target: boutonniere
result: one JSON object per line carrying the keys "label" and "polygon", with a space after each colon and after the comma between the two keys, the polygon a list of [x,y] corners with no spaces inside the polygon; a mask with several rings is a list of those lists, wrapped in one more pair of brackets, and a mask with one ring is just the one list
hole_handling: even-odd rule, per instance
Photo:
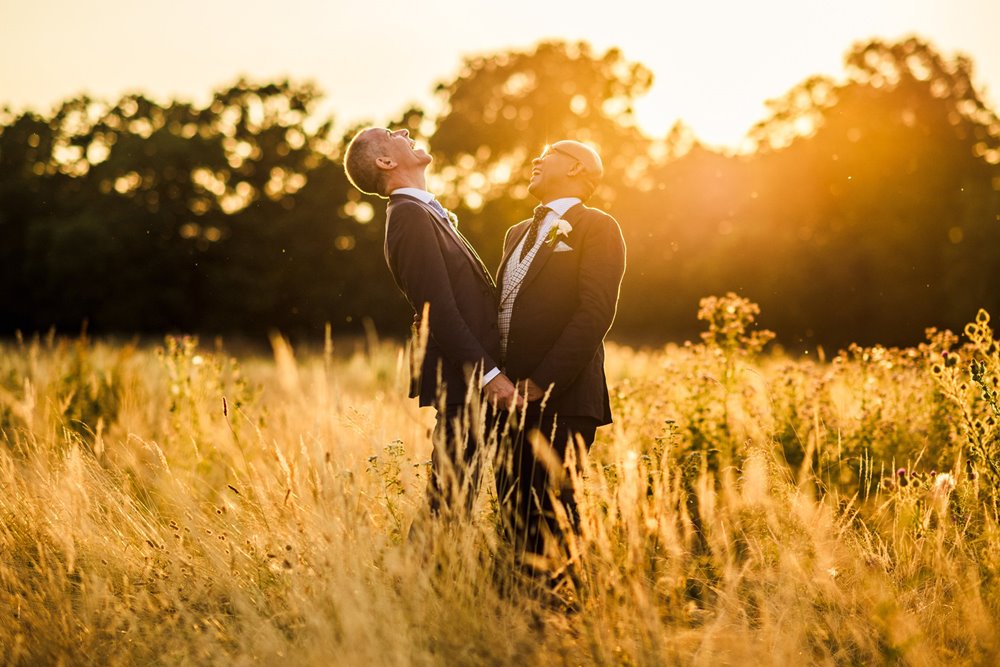
{"label": "boutonniere", "polygon": [[545,244],[551,246],[558,240],[561,238],[568,238],[568,236],[572,231],[572,225],[567,221],[563,219],[558,219],[548,232],[545,239]]}
{"label": "boutonniere", "polygon": [[447,215],[451,224],[453,228],[457,229],[459,223],[457,215],[451,211],[447,209]]}

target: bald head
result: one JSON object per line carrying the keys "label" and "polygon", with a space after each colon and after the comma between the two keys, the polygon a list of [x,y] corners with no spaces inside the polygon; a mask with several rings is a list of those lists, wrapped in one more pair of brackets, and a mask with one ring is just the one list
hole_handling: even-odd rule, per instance
{"label": "bald head", "polygon": [[603,164],[599,154],[591,147],[575,140],[560,140],[546,147],[541,156],[532,160],[532,172],[529,184],[529,192],[543,203],[557,198],[573,196],[586,201],[594,193],[604,174]]}
{"label": "bald head", "polygon": [[604,173],[604,169],[602,161],[599,155],[594,149],[587,145],[577,141],[571,140],[562,140],[554,143],[550,146],[552,150],[559,151],[569,155],[579,162],[583,167],[584,171],[588,177],[593,181],[595,186],[602,178]]}

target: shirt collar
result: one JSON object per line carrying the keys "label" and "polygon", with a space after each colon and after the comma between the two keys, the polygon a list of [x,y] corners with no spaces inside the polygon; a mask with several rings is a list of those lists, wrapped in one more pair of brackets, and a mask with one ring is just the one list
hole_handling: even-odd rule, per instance
{"label": "shirt collar", "polygon": [[569,209],[578,204],[582,203],[582,199],[575,197],[566,197],[557,199],[545,204],[546,207],[552,210],[558,217],[562,217]]}
{"label": "shirt collar", "polygon": [[432,194],[423,189],[411,187],[405,187],[401,188],[398,188],[392,191],[389,195],[406,195],[418,199],[424,203],[428,203],[436,198]]}

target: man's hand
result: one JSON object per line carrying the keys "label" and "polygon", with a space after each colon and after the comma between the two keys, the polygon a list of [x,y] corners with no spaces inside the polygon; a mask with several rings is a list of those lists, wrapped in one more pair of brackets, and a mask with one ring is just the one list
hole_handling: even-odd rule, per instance
{"label": "man's hand", "polygon": [[[487,401],[494,404],[499,405],[507,409],[513,409],[516,392],[515,386],[505,374],[500,373],[483,387],[483,394]],[[519,406],[523,401],[523,396],[517,396]]]}
{"label": "man's hand", "polygon": [[520,394],[529,402],[537,401],[542,399],[544,395],[544,391],[532,380],[529,378],[519,383],[518,389]]}

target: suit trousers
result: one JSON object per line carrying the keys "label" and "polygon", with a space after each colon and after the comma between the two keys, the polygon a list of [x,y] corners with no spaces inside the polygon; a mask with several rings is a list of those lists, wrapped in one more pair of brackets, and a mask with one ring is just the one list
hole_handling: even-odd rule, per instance
{"label": "suit trousers", "polygon": [[[510,418],[507,436],[502,438],[495,467],[495,479],[505,533],[512,544],[516,557],[545,554],[546,535],[561,540],[562,531],[553,500],[561,505],[574,531],[577,525],[575,496],[569,473],[565,468],[568,448],[574,446],[588,452],[595,438],[598,420],[588,417],[561,416],[529,405],[522,421],[521,414],[501,413],[498,417],[501,427]],[[574,458],[577,475],[582,471],[581,450]]]}

